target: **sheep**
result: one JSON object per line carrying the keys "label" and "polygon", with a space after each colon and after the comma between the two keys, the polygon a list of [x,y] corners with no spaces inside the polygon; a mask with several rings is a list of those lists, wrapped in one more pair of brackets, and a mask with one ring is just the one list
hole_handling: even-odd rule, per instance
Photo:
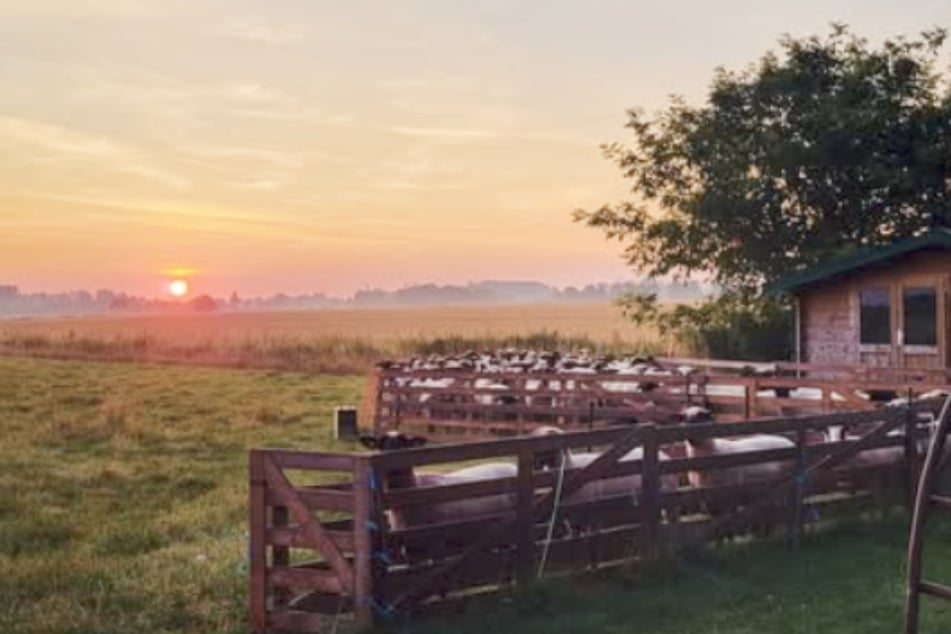
{"label": "sheep", "polygon": [[[642,476],[637,474],[598,479],[589,482],[563,500],[562,503],[575,503],[594,502],[601,499],[626,495],[632,497],[633,502],[642,490]],[[602,454],[598,452],[576,452],[566,448],[561,451],[556,450],[536,454],[536,469],[582,469],[597,460]],[[679,476],[669,474],[661,477],[661,491],[675,491],[679,485]],[[565,431],[553,426],[542,426],[535,429],[530,435],[535,436],[561,435]],[[643,460],[643,451],[641,447],[635,447],[619,459],[619,463]],[[664,451],[659,451],[658,459],[663,462],[671,459]],[[575,524],[574,529],[582,528]]]}
{"label": "sheep", "polygon": [[415,371],[430,371],[443,370],[448,372],[473,371],[484,373],[539,373],[560,372],[580,375],[610,373],[633,375],[652,374],[658,376],[687,375],[694,369],[684,366],[672,370],[665,368],[651,357],[634,357],[616,358],[609,356],[596,356],[585,350],[569,354],[546,351],[520,350],[511,347],[493,352],[478,352],[470,350],[458,355],[415,357],[405,362],[385,361],[378,364],[381,369]]}
{"label": "sheep", "polygon": [[[791,440],[779,435],[756,434],[737,439],[707,438],[698,440],[689,438],[685,443],[687,456],[693,458],[744,453],[774,449],[795,448],[795,443]],[[791,471],[791,463],[787,461],[779,461],[754,464],[709,471],[692,471],[688,473],[688,480],[692,486],[720,486],[762,481],[774,480]],[[708,409],[696,405],[683,409],[682,416],[685,423],[693,424],[714,422]]]}
{"label": "sheep", "polygon": [[[503,514],[514,510],[516,505],[515,494],[510,493],[447,501],[434,504],[392,508],[386,511],[386,520],[391,530],[401,530],[428,524],[443,523]],[[493,462],[471,466],[445,473],[418,473],[411,467],[389,469],[382,477],[384,489],[390,490],[431,487],[513,477],[517,476],[517,465],[506,462]],[[426,437],[406,435],[393,430],[380,437],[362,435],[359,442],[371,450],[392,451],[423,446],[427,441]],[[430,559],[443,548],[450,545],[445,543],[432,543],[424,547],[407,548],[406,554],[409,559]]]}
{"label": "sheep", "polygon": [[[905,459],[905,446],[881,447],[862,451],[847,461],[841,468],[845,473],[847,485],[853,493],[858,489],[865,489],[871,492],[878,507],[883,513],[887,505],[885,492],[892,488],[901,487],[903,482],[903,474],[897,474],[894,468]],[[827,429],[827,442],[856,441],[860,439],[862,435],[849,433],[845,426],[834,426]],[[887,438],[904,437],[904,430],[899,429],[888,432]]]}
{"label": "sheep", "polygon": [[[766,462],[712,470],[688,472],[688,481],[692,487],[709,487],[739,485],[761,482],[774,482],[791,473],[793,468],[793,460],[783,460]],[[685,443],[687,458],[700,458],[723,455],[730,455],[777,449],[795,449],[795,443],[790,439],[776,435],[758,434],[736,439],[713,438],[695,439],[688,438]],[[688,424],[696,424],[709,423],[713,421],[711,413],[703,407],[693,406],[684,409],[682,413],[683,421]],[[707,511],[711,516],[736,509],[707,504]]]}
{"label": "sheep", "polygon": [[[844,465],[846,469],[851,468],[848,479],[849,485],[853,490],[861,488],[870,489],[884,509],[885,490],[903,487],[905,475],[896,468],[906,459],[906,448],[904,442],[902,445],[870,449],[860,452]],[[842,425],[829,427],[826,431],[827,442],[856,441],[862,438],[860,434],[849,432],[848,428]],[[949,391],[937,389],[919,395],[916,400],[923,401],[948,397]],[[925,423],[933,435],[935,422],[933,414],[923,412],[918,414],[918,425]],[[931,438],[919,438],[914,442],[917,453],[922,457],[928,450]],[[888,402],[884,407],[906,407],[909,403],[906,397],[898,397]],[[888,432],[887,438],[904,438],[906,433],[905,429],[899,428]],[[945,446],[944,459],[951,455],[951,445]]]}

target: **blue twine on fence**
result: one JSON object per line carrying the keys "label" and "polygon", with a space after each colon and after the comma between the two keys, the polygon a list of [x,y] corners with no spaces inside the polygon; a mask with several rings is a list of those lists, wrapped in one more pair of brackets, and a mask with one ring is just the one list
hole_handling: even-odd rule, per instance
{"label": "blue twine on fence", "polygon": [[378,490],[376,479],[375,471],[371,469],[369,472],[369,486],[372,491]]}
{"label": "blue twine on fence", "polygon": [[375,613],[386,619],[390,619],[396,612],[395,607],[388,603],[383,602],[372,596],[355,596],[354,601],[355,605],[360,606],[369,605]]}
{"label": "blue twine on fence", "polygon": [[[804,523],[816,523],[821,519],[818,507],[814,504],[805,504],[803,511],[805,512]],[[807,488],[810,478],[810,474],[808,470],[799,472],[795,476],[795,482],[800,491],[801,492]]]}
{"label": "blue twine on fence", "polygon": [[373,598],[372,605],[373,609],[381,616],[385,619],[391,619],[395,614],[395,608],[390,604],[381,602]]}
{"label": "blue twine on fence", "polygon": [[379,549],[374,551],[368,556],[358,555],[354,554],[353,557],[356,560],[376,560],[388,565],[394,563],[387,549]]}

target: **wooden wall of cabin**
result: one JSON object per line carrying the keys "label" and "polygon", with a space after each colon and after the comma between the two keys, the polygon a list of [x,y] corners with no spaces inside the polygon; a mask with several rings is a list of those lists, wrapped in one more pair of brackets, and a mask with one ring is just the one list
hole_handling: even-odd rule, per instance
{"label": "wooden wall of cabin", "polygon": [[[810,363],[825,364],[859,364],[878,367],[945,368],[951,355],[951,319],[948,314],[951,303],[947,297],[951,282],[951,251],[924,251],[904,256],[901,260],[849,275],[835,278],[800,293],[802,361]],[[897,344],[894,332],[902,317],[902,287],[933,284],[936,288],[937,312],[937,346],[931,349],[903,347]],[[891,345],[859,345],[859,293],[862,288],[884,287],[891,290],[891,321],[893,336]]]}
{"label": "wooden wall of cabin", "polygon": [[803,294],[800,299],[802,362],[829,365],[859,363],[858,338],[858,319],[853,317],[852,303],[848,293],[841,286],[827,285]]}

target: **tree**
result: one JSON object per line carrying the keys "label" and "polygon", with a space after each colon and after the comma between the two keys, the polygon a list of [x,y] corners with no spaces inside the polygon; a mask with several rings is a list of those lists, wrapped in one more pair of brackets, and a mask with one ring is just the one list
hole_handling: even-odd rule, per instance
{"label": "tree", "polygon": [[634,135],[633,145],[610,144],[603,151],[632,183],[633,200],[591,211],[577,210],[575,218],[626,242],[626,256],[632,265],[652,276],[710,273],[720,286],[733,290],[760,290],[765,282],[849,248],[886,242],[921,229],[929,217],[951,222],[948,179],[951,172],[951,98],[933,65],[946,36],[944,29],[923,33],[920,40],[892,39],[875,51],[843,26],[835,26],[827,39],[781,39],[782,57],[770,53],[743,73],[717,69],[707,103],[694,108],[677,98],[654,119],[630,110],[627,125]]}
{"label": "tree", "polygon": [[201,295],[194,298],[188,302],[188,306],[193,310],[199,312],[212,312],[217,310],[217,302],[210,295]]}
{"label": "tree", "polygon": [[630,145],[614,143],[602,149],[632,184],[633,199],[591,210],[576,210],[574,218],[622,242],[627,262],[652,278],[708,276],[724,291],[719,302],[747,310],[764,301],[763,289],[782,275],[847,251],[886,242],[920,231],[930,223],[951,223],[951,98],[945,78],[934,68],[947,31],[936,29],[922,33],[918,39],[896,38],[874,48],[841,25],[834,25],[828,37],[780,40],[780,54],[768,53],[743,72],[717,69],[706,103],[694,107],[675,97],[666,109],[651,118],[638,110],[629,111],[626,126],[634,136]]}

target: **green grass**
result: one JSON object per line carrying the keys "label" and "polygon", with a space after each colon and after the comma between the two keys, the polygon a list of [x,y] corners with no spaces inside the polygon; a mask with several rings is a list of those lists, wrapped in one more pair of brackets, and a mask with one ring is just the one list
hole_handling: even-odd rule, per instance
{"label": "green grass", "polygon": [[334,404],[358,402],[363,378],[318,376],[274,372],[0,359],[0,633],[246,632],[247,449],[256,446],[354,449],[332,441],[330,423]]}
{"label": "green grass", "polygon": [[[357,401],[364,383],[359,377],[127,364],[82,363],[0,358],[0,630],[3,634],[164,632],[186,634],[247,632],[246,449],[256,446],[353,449],[331,439],[331,407],[339,403]],[[487,632],[625,634],[728,634],[779,633],[892,634],[899,631],[906,532],[902,519],[880,524],[855,522],[807,539],[798,552],[773,543],[724,548],[641,575],[615,574],[599,580],[547,581],[514,595],[476,601],[461,616],[393,624],[382,631],[474,634]],[[928,577],[951,582],[951,525],[936,526],[928,555]],[[924,634],[951,631],[951,607],[926,600]]]}
{"label": "green grass", "polygon": [[[482,600],[471,603],[463,613],[422,623],[397,623],[380,630],[393,632],[475,634],[514,632],[522,634],[586,633],[591,634],[896,634],[901,631],[903,612],[903,576],[907,529],[904,520],[883,523],[852,522],[806,540],[798,551],[779,543],[726,547],[668,564],[647,574],[615,573],[601,580],[551,580],[514,596]],[[931,576],[951,583],[951,523],[932,529],[926,569]],[[924,598],[921,634],[936,634],[951,631],[951,605]]]}

